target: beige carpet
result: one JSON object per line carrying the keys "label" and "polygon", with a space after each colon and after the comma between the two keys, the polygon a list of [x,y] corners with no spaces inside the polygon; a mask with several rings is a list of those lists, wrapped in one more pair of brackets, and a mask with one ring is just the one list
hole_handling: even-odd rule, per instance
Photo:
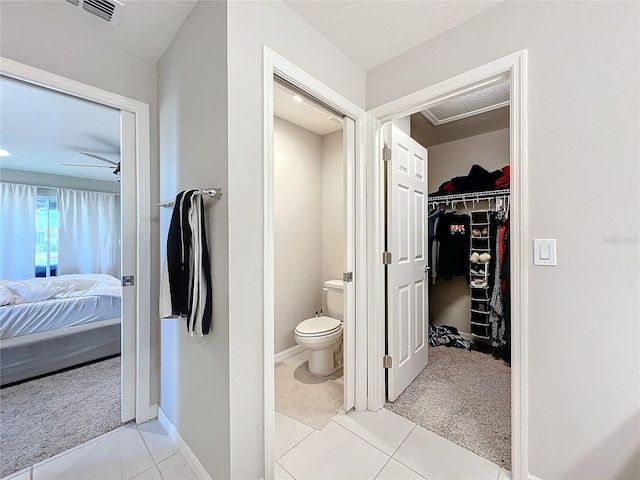
{"label": "beige carpet", "polygon": [[27,467],[121,426],[120,411],[120,357],[113,358],[12,386],[3,388],[0,393],[0,478]]}
{"label": "beige carpet", "polygon": [[386,408],[459,445],[509,470],[511,466],[510,444],[511,440],[510,405],[510,367],[503,361],[481,352],[441,346],[429,348],[429,364],[395,402],[386,404]]}
{"label": "beige carpet", "polygon": [[321,431],[343,405],[343,385],[341,381],[341,371],[329,377],[322,377],[310,374],[307,369],[307,362],[304,362],[295,369],[285,363],[276,363],[275,368],[275,408],[277,412],[306,424]]}

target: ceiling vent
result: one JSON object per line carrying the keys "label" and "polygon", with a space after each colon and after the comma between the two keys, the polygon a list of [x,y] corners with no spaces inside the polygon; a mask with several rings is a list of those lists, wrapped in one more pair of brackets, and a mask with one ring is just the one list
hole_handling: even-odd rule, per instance
{"label": "ceiling vent", "polygon": [[113,26],[117,24],[124,5],[116,0],[66,0],[67,2],[80,7],[84,10],[95,15],[108,22]]}

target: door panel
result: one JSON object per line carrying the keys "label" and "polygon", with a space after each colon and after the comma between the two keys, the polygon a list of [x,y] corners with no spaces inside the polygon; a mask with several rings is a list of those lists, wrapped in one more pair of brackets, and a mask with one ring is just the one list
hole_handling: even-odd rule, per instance
{"label": "door panel", "polygon": [[425,206],[427,190],[427,150],[392,124],[386,132],[386,146],[391,149],[391,159],[387,168],[387,249],[392,255],[392,262],[387,267],[387,327],[388,353],[392,358],[392,365],[388,371],[388,399],[393,402],[426,366],[428,361],[427,337],[428,333],[428,305],[427,282],[425,276],[428,247],[427,243]]}

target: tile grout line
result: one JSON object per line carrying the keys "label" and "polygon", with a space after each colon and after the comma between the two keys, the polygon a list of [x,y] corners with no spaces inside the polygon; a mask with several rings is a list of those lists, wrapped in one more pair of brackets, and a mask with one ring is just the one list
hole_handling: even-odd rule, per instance
{"label": "tile grout line", "polygon": [[398,451],[401,447],[406,441],[413,431],[416,429],[417,425],[417,424],[414,423],[414,425],[398,446],[391,455],[392,459],[394,456]]}
{"label": "tile grout line", "polygon": [[358,438],[362,440],[378,450],[391,459],[391,455],[388,454],[380,448],[364,438],[339,423],[334,421],[334,423],[346,431],[352,434]]}
{"label": "tile grout line", "polygon": [[94,443],[108,436],[125,429],[128,422],[115,429],[105,433],[97,437],[91,439],[79,445],[74,446],[69,449],[59,453],[53,456],[36,463],[31,466],[33,472],[37,466],[39,467],[45,464],[62,457],[70,453],[89,445]]}
{"label": "tile grout line", "polygon": [[289,476],[295,480],[297,480],[293,475],[276,460],[276,462],[275,463],[279,465]]}
{"label": "tile grout line", "polygon": [[288,453],[294,448],[307,438],[311,436],[314,433],[318,431],[314,429],[314,430],[309,433],[288,449],[281,455],[277,458],[275,460],[276,463],[278,463],[278,460],[285,456]]}
{"label": "tile grout line", "polygon": [[373,479],[374,480],[376,480],[389,463],[391,461],[392,457],[389,457],[388,459],[377,474],[375,476]]}
{"label": "tile grout line", "polygon": [[423,478],[427,479],[421,474],[395,457],[395,455],[406,441],[414,430],[419,426],[415,423],[414,426],[409,433],[401,443],[395,451],[391,458],[408,469],[422,478]]}

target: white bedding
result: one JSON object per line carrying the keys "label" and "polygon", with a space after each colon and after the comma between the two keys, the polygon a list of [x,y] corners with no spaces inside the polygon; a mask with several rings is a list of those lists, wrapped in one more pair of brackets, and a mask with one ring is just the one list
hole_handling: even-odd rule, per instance
{"label": "white bedding", "polygon": [[67,327],[75,325],[120,317],[121,287],[119,280],[109,275],[94,274],[88,275],[78,274],[44,278],[36,278],[23,281],[0,281],[0,339],[8,338]]}

